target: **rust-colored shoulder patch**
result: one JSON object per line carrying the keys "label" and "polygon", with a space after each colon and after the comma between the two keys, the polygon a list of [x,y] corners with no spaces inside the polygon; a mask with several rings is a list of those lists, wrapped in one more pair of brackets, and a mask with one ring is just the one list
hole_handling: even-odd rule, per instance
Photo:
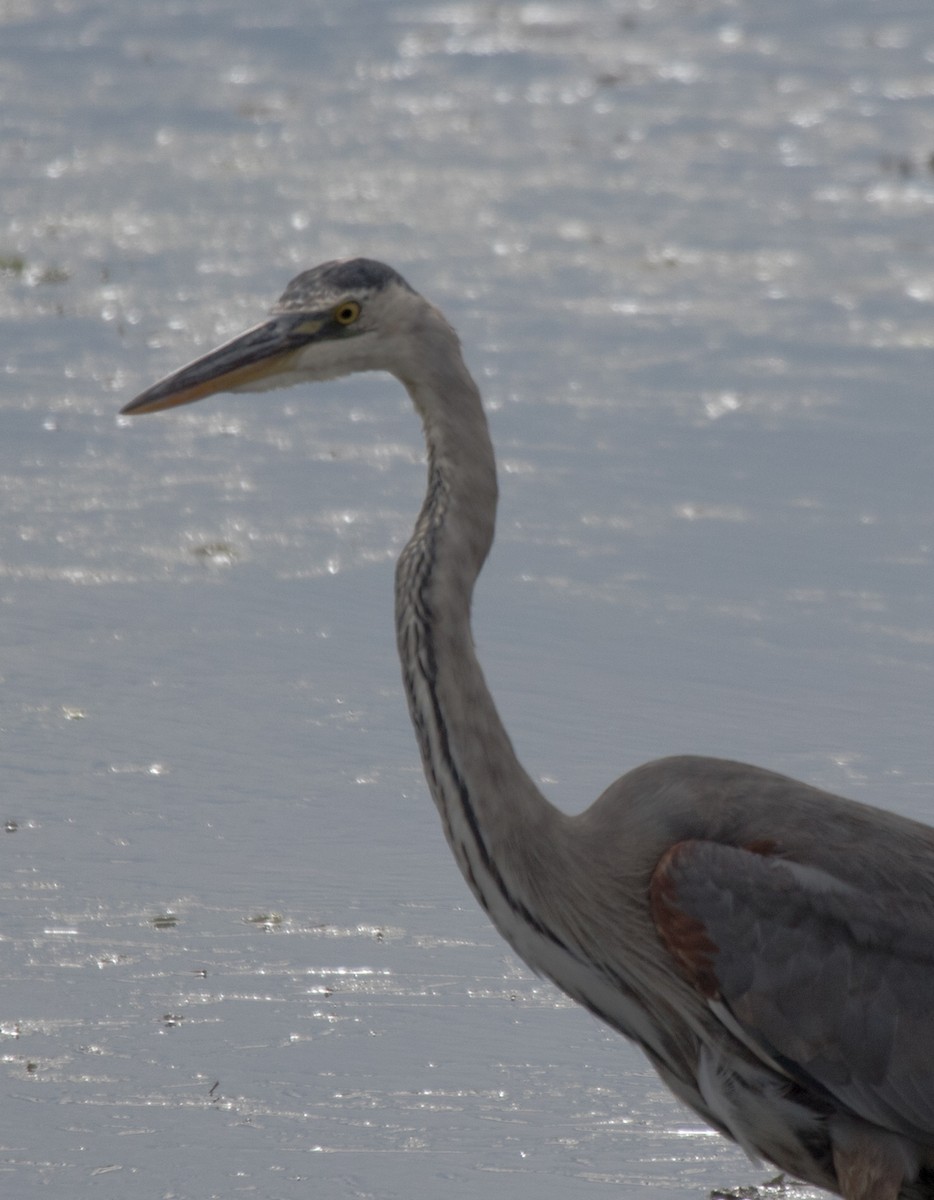
{"label": "rust-colored shoulder patch", "polygon": [[766,838],[760,838],[743,845],[742,849],[754,854],[765,857],[781,857],[781,848],[778,842],[772,839]]}
{"label": "rust-colored shoulder patch", "polygon": [[709,936],[703,922],[683,911],[679,904],[676,876],[679,863],[691,854],[696,843],[682,841],[669,848],[660,859],[649,882],[649,900],[651,914],[661,939],[681,971],[706,998],[713,999],[719,996],[719,987],[714,964],[718,947]]}

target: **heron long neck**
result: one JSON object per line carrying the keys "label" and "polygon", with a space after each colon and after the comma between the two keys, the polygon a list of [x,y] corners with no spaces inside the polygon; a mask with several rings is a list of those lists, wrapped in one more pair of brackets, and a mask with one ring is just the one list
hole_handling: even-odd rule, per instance
{"label": "heron long neck", "polygon": [[451,848],[469,885],[505,937],[534,965],[536,956],[528,941],[544,934],[538,915],[537,895],[545,886],[537,869],[542,848],[556,845],[555,827],[567,818],[545,800],[520,764],[498,714],[475,653],[470,623],[471,594],[493,539],[497,492],[493,451],[479,394],[457,351],[443,372],[404,381],[424,421],[429,460],[427,494],[412,537],[400,557],[396,575],[396,615],[398,646],[410,712],[420,746],[425,773]]}
{"label": "heron long neck", "polygon": [[[429,786],[441,816],[447,839],[469,885],[502,935],[527,963],[629,1037],[636,1038],[658,1062],[673,1064],[684,1047],[674,1047],[633,984],[632,963],[624,973],[620,956],[606,947],[625,934],[632,959],[653,978],[654,933],[646,929],[638,894],[634,904],[605,869],[605,846],[595,844],[577,818],[566,816],[548,802],[519,763],[489,691],[475,653],[470,623],[471,593],[493,540],[497,493],[494,456],[479,394],[461,359],[456,337],[445,324],[436,331],[445,344],[425,347],[415,371],[399,373],[423,419],[428,449],[428,490],[413,535],[400,556],[396,574],[396,625],[405,689]],[[679,985],[666,976],[660,998]],[[616,844],[613,861],[625,848]]]}

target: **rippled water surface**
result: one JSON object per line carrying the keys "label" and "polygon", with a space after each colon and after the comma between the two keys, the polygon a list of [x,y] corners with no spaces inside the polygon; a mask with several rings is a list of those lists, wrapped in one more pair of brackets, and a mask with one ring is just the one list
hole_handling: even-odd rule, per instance
{"label": "rippled water surface", "polygon": [[0,1188],[5,1196],[432,1198],[699,1197],[769,1177],[676,1105],[637,1053],[521,968],[472,903],[448,853],[418,768],[393,655],[390,564],[406,538],[424,483],[419,429],[402,391],[382,377],[210,402],[159,417],[117,421],[118,407],[159,376],[261,317],[292,274],[323,259],[356,252],[391,261],[456,323],[486,397],[503,476],[499,539],[477,595],[476,640],[518,751],[555,802],[579,810],[625,767],[674,750],[737,756],[932,821],[932,379],[934,332],[934,29],[928,0],[609,0],[532,4],[173,0],[7,0],[0,4],[0,405],[3,807],[0,811]]}

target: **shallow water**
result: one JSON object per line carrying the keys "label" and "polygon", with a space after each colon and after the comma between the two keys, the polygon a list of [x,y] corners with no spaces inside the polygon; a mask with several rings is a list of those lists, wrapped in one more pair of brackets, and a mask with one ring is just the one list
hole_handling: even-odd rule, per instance
{"label": "shallow water", "polygon": [[451,316],[484,389],[502,469],[501,526],[476,602],[477,643],[518,750],[555,802],[579,810],[625,767],[674,750],[734,755],[931,821],[932,555],[930,354],[933,340],[934,32],[926,0],[879,6],[869,0],[593,3],[182,3],[13,0],[0,7],[0,297],[4,449],[0,478],[4,800],[0,998],[0,1186],[8,1196],[437,1197],[696,1196],[769,1177],[674,1103],[637,1054],[519,966],[472,904],[443,843],[408,730],[391,635],[391,561],[405,539],[424,482],[418,428],[398,387],[382,378],[209,402],[158,418],[118,422],[117,409],[156,378],[260,317],[293,273],[322,259],[357,252],[389,260]]}

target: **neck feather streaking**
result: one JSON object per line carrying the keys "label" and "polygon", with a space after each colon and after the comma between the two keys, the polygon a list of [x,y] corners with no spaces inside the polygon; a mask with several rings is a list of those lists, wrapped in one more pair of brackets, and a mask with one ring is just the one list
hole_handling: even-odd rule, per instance
{"label": "neck feather streaking", "polygon": [[464,378],[458,379],[458,405],[453,413],[438,393],[425,394],[434,384],[408,385],[425,424],[429,456],[428,491],[412,537],[400,557],[396,577],[397,638],[406,694],[421,753],[425,773],[449,843],[469,886],[504,936],[529,960],[529,941],[554,941],[556,935],[543,924],[536,906],[535,842],[560,815],[539,792],[519,762],[496,710],[474,650],[470,621],[471,593],[492,541],[496,504],[495,464],[486,421],[475,385],[463,367]]}
{"label": "neck feather streaking", "polygon": [[480,398],[464,367],[457,385],[454,415],[431,384],[406,384],[424,421],[429,461],[427,494],[412,537],[400,555],[396,573],[396,628],[405,690],[425,773],[449,843],[468,885],[503,937],[532,968],[549,978],[608,1023],[653,1049],[655,1028],[628,982],[607,964],[593,961],[592,949],[582,942],[581,900],[573,881],[592,878],[586,849],[577,837],[577,823],[547,802],[519,762],[497,712],[474,650],[470,616],[472,590],[492,541],[496,504],[495,462]]}

